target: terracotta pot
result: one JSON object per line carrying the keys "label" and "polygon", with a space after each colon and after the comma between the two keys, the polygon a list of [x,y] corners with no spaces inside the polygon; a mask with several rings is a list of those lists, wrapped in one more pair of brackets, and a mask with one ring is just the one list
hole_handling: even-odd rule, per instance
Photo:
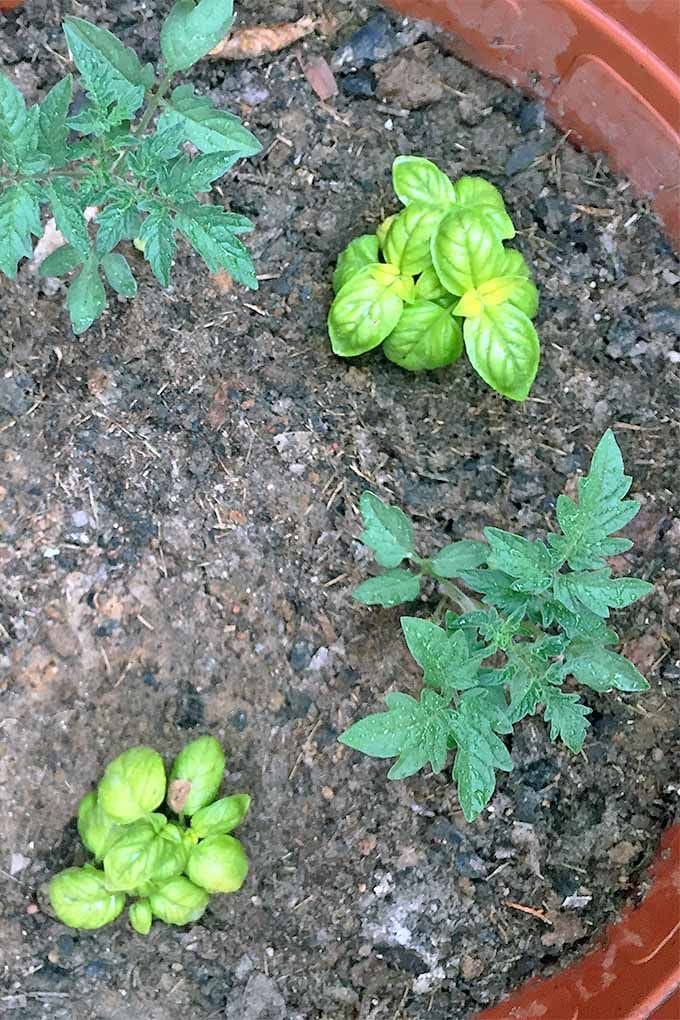
{"label": "terracotta pot", "polygon": [[609,928],[600,947],[552,978],[530,981],[499,1006],[479,1014],[476,1020],[619,1020],[678,1020],[680,1016],[680,824],[666,831],[650,874],[653,884],[640,906],[625,912],[619,921]]}
{"label": "terracotta pot", "polygon": [[451,33],[451,49],[462,58],[544,100],[549,117],[570,135],[571,140],[593,151],[606,153],[614,170],[630,178],[640,194],[649,195],[671,238],[680,246],[680,28],[680,5],[677,0],[389,0],[389,4],[410,17],[433,20]]}
{"label": "terracotta pot", "polygon": [[0,13],[10,11],[20,6],[23,2],[23,0],[0,0]]}

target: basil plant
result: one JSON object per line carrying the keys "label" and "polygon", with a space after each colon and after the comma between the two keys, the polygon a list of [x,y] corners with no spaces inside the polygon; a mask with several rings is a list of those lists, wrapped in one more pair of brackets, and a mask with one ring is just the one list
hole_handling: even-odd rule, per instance
{"label": "basil plant", "polygon": [[393,187],[404,208],[381,224],[376,233],[355,238],[339,256],[333,279],[335,295],[327,321],[333,351],[341,357],[355,357],[381,345],[387,358],[408,371],[419,372],[444,367],[457,361],[464,348],[474,369],[491,388],[512,400],[521,401],[528,396],[539,365],[539,340],[532,322],[538,311],[538,293],[522,254],[503,245],[516,234],[500,192],[482,177],[462,177],[454,184],[432,161],[416,156],[400,156],[393,162]]}
{"label": "basil plant", "polygon": [[[208,905],[210,894],[235,892],[242,887],[249,869],[244,847],[230,833],[244,820],[252,800],[246,793],[217,798],[225,767],[224,750],[212,736],[202,736],[186,745],[171,765],[169,783],[161,756],[149,747],[134,747],[122,753],[108,765],[96,791],[89,792],[81,800],[78,811],[78,833],[95,862],[67,869],[50,880],[49,899],[54,913],[68,927],[93,930],[112,922],[122,913],[128,896],[132,898],[128,913],[130,924],[137,933],[148,935],[155,917],[168,924],[183,925],[199,920]],[[164,800],[168,814],[161,810]]]}

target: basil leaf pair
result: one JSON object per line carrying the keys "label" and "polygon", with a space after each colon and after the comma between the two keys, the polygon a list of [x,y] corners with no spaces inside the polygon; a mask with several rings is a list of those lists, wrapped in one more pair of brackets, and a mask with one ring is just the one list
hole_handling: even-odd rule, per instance
{"label": "basil leaf pair", "polygon": [[[465,316],[463,335],[467,354],[475,370],[496,391],[513,400],[524,400],[528,394],[537,372],[540,353],[538,337],[530,319],[537,311],[538,297],[535,287],[524,275],[516,253],[508,254],[483,218],[472,212],[448,215],[440,222],[432,242],[434,268],[445,289],[461,297],[453,310],[455,314]],[[517,275],[506,275],[507,266],[520,271]]]}
{"label": "basil leaf pair", "polygon": [[395,192],[402,203],[409,209],[412,205],[438,207],[442,214],[451,214],[475,211],[499,240],[510,239],[515,236],[515,228],[506,210],[502,195],[496,187],[481,177],[467,176],[461,178],[454,184],[432,161],[416,156],[403,156],[396,159],[393,166],[393,183]]}
{"label": "basil leaf pair", "polygon": [[368,266],[352,277],[340,290],[331,307],[328,320],[329,335],[334,353],[344,357],[357,356],[378,346],[396,327],[401,317],[405,304],[414,301],[414,284],[412,278],[402,275],[395,266],[376,263]]}

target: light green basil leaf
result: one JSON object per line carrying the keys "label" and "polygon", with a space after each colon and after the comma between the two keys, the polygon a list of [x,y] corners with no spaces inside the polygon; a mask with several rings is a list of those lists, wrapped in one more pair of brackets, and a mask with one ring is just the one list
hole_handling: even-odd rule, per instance
{"label": "light green basil leaf", "polygon": [[112,921],[122,912],[125,902],[125,896],[119,892],[112,892],[107,888],[104,873],[89,864],[81,868],[71,867],[52,878],[49,887],[49,898],[52,908],[59,919],[69,927],[86,930],[93,930],[104,926]]}
{"label": "light green basil leaf", "polygon": [[454,308],[453,314],[465,317],[479,316],[486,307],[493,307],[507,302],[518,308],[530,318],[534,317],[538,310],[538,291],[532,281],[522,276],[501,276],[488,281],[477,288],[466,292]]}
{"label": "light green basil leaf", "polygon": [[511,220],[505,209],[504,201],[500,192],[491,183],[480,177],[461,177],[454,186],[456,209],[473,211],[482,217],[500,240],[514,238],[515,230]]}
{"label": "light green basil leaf", "polygon": [[187,868],[187,873],[191,881],[196,885],[210,893],[231,893],[241,888],[248,874],[248,861],[242,844],[235,838],[226,834],[210,835],[202,840],[190,851]]}
{"label": "light green basil leaf", "polygon": [[445,212],[445,208],[421,202],[412,202],[392,222],[384,242],[384,252],[386,261],[398,267],[403,274],[413,275],[421,273],[432,265],[431,242],[435,229]]}
{"label": "light green basil leaf", "polygon": [[153,915],[168,924],[183,925],[191,923],[199,919],[206,909],[209,899],[209,894],[203,889],[197,886],[184,876],[178,876],[161,885],[158,889],[149,893],[149,902]]}
{"label": "light green basil leaf", "polygon": [[408,371],[419,372],[443,367],[452,363],[459,358],[463,348],[462,330],[460,324],[452,315],[450,311],[431,301],[420,300],[405,308],[394,330],[385,341],[383,349],[387,358]]}
{"label": "light green basil leaf", "polygon": [[345,284],[359,271],[370,265],[379,263],[379,250],[378,239],[376,235],[365,234],[352,240],[339,256],[333,278],[333,287],[336,294],[340,291]]}
{"label": "light green basil leaf", "polygon": [[249,795],[232,795],[216,801],[196,812],[191,819],[191,832],[202,838],[213,835],[227,834],[240,825],[249,810],[251,799]]}
{"label": "light green basil leaf", "polygon": [[454,304],[456,299],[442,284],[438,277],[434,266],[430,266],[420,275],[415,285],[415,296],[416,300],[421,299],[434,302],[445,308],[451,308]]}
{"label": "light green basil leaf", "polygon": [[523,255],[518,250],[506,248],[505,251],[505,256],[501,275],[506,276],[522,276],[527,278],[531,278],[531,271]]}
{"label": "light green basil leaf", "polygon": [[124,828],[111,820],[98,802],[96,791],[92,791],[83,798],[79,805],[77,819],[78,832],[83,843],[99,862],[124,832]]}
{"label": "light green basil leaf", "polygon": [[[176,757],[171,767],[169,778],[167,803],[174,812],[191,816],[200,809],[212,803],[216,797],[223,775],[226,762],[224,752],[219,742],[211,735],[204,735],[188,743]],[[179,788],[178,784],[182,784],[182,797],[178,800]]]}
{"label": "light green basil leaf", "polygon": [[510,304],[485,309],[480,316],[466,319],[464,323],[464,340],[468,357],[475,370],[488,385],[501,394],[513,400],[521,401],[526,399],[537,373],[540,355],[540,347],[538,337],[532,323],[524,313]]}
{"label": "light green basil leaf", "polygon": [[391,226],[398,214],[393,214],[386,218],[379,226],[376,231],[376,235],[379,245],[380,250],[384,252],[385,241]]}
{"label": "light green basil leaf", "polygon": [[448,177],[431,161],[417,156],[400,156],[395,159],[393,166],[393,184],[395,192],[404,206],[414,202],[420,202],[439,205],[454,202],[454,187]]}
{"label": "light green basil leaf", "polygon": [[142,935],[147,935],[152,927],[153,916],[148,899],[144,899],[131,904],[128,911],[129,920],[131,925],[136,932]]}
{"label": "light green basil leaf", "polygon": [[412,301],[414,286],[412,279],[401,275],[395,266],[376,264],[360,271],[340,290],[331,307],[328,319],[328,326],[333,352],[342,357],[353,357],[375,348],[393,331],[401,316],[405,300]]}
{"label": "light green basil leaf", "polygon": [[502,244],[483,218],[470,211],[450,212],[439,223],[432,238],[431,251],[434,267],[441,282],[447,290],[453,294],[461,295],[500,275],[505,255]]}

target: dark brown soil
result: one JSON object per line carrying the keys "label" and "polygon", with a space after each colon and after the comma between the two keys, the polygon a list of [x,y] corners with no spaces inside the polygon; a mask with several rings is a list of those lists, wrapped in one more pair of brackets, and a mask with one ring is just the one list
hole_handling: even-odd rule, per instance
{"label": "dark brown soil", "polygon": [[[300,57],[332,54],[377,6],[329,0],[323,10],[342,22],[335,39],[318,35],[275,57],[231,66],[204,64],[192,73],[198,85],[235,111],[245,112],[265,151],[223,184],[223,199],[258,222],[253,245],[263,286],[258,294],[224,293],[186,250],[179,253],[172,289],[161,293],[138,255],[139,299],[116,302],[92,331],[74,340],[59,293],[24,267],[15,284],[0,283],[0,802],[3,815],[0,1014],[30,1020],[209,1020],[399,1020],[463,1020],[527,977],[583,951],[600,927],[642,889],[640,877],[677,802],[680,653],[680,593],[678,265],[652,216],[602,164],[570,148],[550,126],[540,129],[519,95],[451,58],[424,36],[381,72],[388,103],[345,95],[321,105],[302,75]],[[367,611],[351,603],[351,588],[367,571],[357,536],[356,502],[365,486],[405,506],[434,546],[492,525],[534,533],[551,520],[556,495],[584,468],[605,427],[614,426],[644,509],[629,530],[636,543],[625,568],[655,582],[654,596],[616,620],[628,655],[648,674],[653,688],[645,697],[588,694],[593,728],[582,757],[550,745],[542,722],[521,724],[511,742],[515,766],[478,822],[466,825],[447,777],[387,783],[385,765],[342,748],[335,737],[354,717],[379,707],[389,687],[416,688],[394,612]],[[521,407],[490,393],[465,364],[423,377],[405,374],[375,353],[353,364],[332,357],[325,331],[332,262],[343,245],[394,207],[388,171],[396,153],[428,154],[452,175],[481,171],[502,187],[541,286],[543,363],[531,398]],[[148,741],[170,757],[189,736],[211,732],[229,748],[228,788],[254,794],[254,813],[243,829],[253,868],[243,893],[216,899],[201,923],[185,930],[156,925],[147,940],[133,934],[124,919],[99,933],[70,933],[45,911],[44,882],[79,856],[74,807],[111,757],[131,744]],[[28,1],[23,12],[0,22],[0,60],[29,92],[40,93],[64,70],[60,17],[70,11],[112,27],[147,58],[155,58],[160,16],[170,4]],[[288,20],[321,9],[317,2],[241,3],[243,22]],[[406,112],[399,82],[417,89],[426,106]],[[525,143],[536,158],[526,169],[507,177],[506,161],[526,162]],[[508,901],[545,911],[548,924],[508,905]],[[561,907],[573,893],[585,897],[575,909]]]}

